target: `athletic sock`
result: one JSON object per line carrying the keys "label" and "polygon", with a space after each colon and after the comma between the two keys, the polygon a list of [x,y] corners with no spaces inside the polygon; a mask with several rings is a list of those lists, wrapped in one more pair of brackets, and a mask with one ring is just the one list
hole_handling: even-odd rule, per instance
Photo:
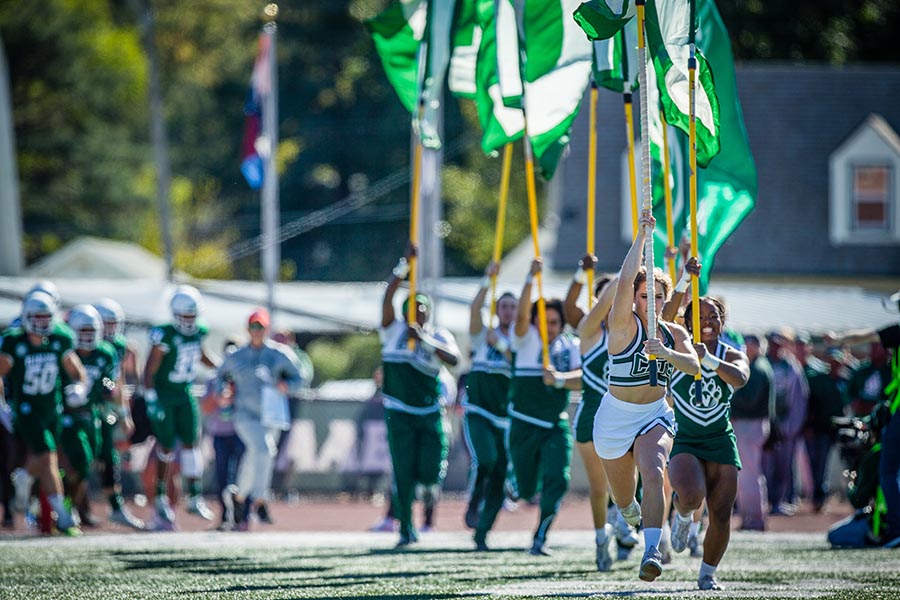
{"label": "athletic sock", "polygon": [[192,479],[188,481],[189,487],[189,492],[192,497],[195,496],[201,495],[201,487],[199,479]]}
{"label": "athletic sock", "polygon": [[690,532],[689,530],[690,535],[696,536],[699,534],[700,526],[700,522],[692,522],[690,526]]}
{"label": "athletic sock", "polygon": [[110,506],[114,511],[122,509],[123,500],[120,495],[114,492],[109,495],[108,499]]}
{"label": "athletic sock", "polygon": [[156,484],[156,493],[157,497],[165,497],[167,494],[166,484],[164,480],[159,480]]}
{"label": "athletic sock", "polygon": [[700,567],[698,579],[702,579],[706,576],[712,576],[716,573],[717,566],[713,566],[701,561],[701,565]]}
{"label": "athletic sock", "polygon": [[609,539],[605,528],[595,528],[595,541],[598,546],[608,542]]}
{"label": "athletic sock", "polygon": [[645,547],[647,550],[651,547],[656,547],[658,548],[662,534],[662,528],[644,528],[643,533],[644,533]]}

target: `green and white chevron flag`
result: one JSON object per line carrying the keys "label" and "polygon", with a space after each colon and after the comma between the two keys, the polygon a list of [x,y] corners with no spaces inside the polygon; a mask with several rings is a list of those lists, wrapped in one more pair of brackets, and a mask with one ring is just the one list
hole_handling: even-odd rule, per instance
{"label": "green and white chevron flag", "polygon": [[598,86],[620,93],[625,91],[625,83],[628,82],[628,89],[637,89],[638,81],[637,35],[635,19],[631,21],[611,38],[593,41],[593,77]]}
{"label": "green and white chevron flag", "polygon": [[588,0],[577,7],[573,14],[574,19],[591,40],[601,40],[610,39],[624,27],[636,14],[633,0]]}
{"label": "green and white chevron flag", "polygon": [[[405,108],[414,116],[414,124],[425,147],[438,148],[440,144],[437,127],[437,118],[445,80],[450,69],[450,91],[465,97],[475,97],[474,57],[481,33],[475,31],[474,15],[462,3],[458,8],[456,0],[397,0],[381,13],[365,23],[372,37],[388,78]],[[418,102],[423,102],[423,114],[418,118]]]}

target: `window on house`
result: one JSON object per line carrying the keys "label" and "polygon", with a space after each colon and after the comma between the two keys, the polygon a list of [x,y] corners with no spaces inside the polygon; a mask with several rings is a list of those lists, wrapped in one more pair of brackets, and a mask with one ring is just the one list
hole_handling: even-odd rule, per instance
{"label": "window on house", "polygon": [[891,227],[890,201],[891,183],[891,168],[886,165],[854,165],[852,169],[852,207],[851,214],[852,230],[860,232],[873,231],[889,231]]}

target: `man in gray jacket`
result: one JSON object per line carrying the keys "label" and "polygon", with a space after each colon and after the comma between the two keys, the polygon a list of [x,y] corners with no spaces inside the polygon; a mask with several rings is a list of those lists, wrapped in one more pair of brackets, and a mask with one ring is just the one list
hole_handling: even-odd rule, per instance
{"label": "man in gray jacket", "polygon": [[288,347],[268,339],[270,319],[266,309],[256,309],[248,319],[249,343],[229,355],[218,370],[216,386],[225,393],[234,393],[234,424],[236,432],[246,447],[239,466],[236,486],[232,486],[222,494],[227,512],[231,512],[237,528],[247,530],[247,517],[253,505],[264,501],[270,485],[277,448],[278,426],[268,420],[263,408],[264,396],[286,396],[299,391],[303,382],[298,361],[294,352]]}

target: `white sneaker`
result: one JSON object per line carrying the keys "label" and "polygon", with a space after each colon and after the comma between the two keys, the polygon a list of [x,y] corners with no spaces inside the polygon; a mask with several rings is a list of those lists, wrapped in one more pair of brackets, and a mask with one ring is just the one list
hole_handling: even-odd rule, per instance
{"label": "white sneaker", "polygon": [[628,524],[620,512],[618,512],[616,516],[615,529],[616,538],[619,545],[623,548],[629,549],[634,547],[639,543],[640,539],[638,534],[634,527]]}
{"label": "white sneaker", "polygon": [[639,571],[639,578],[644,581],[651,582],[661,575],[662,571],[662,557],[657,547],[651,546],[645,552],[642,559]]}
{"label": "white sneaker", "polygon": [[604,525],[605,537],[605,541],[597,543],[596,548],[596,563],[598,571],[603,572],[609,572],[611,569],[613,560],[610,551],[610,544],[614,536],[614,528],[609,524]]}
{"label": "white sneaker", "polygon": [[140,519],[136,517],[132,514],[124,507],[112,511],[109,516],[109,521],[115,523],[138,530],[145,530],[145,523]]}
{"label": "white sneaker", "polygon": [[25,468],[18,468],[11,474],[12,482],[15,489],[15,502],[14,507],[17,512],[25,512],[30,498],[32,489],[35,479]]}
{"label": "white sneaker", "polygon": [[672,550],[677,553],[683,552],[688,546],[690,531],[690,526],[692,522],[691,516],[685,519],[676,511],[675,517],[672,524],[670,540]]}
{"label": "white sneaker", "polygon": [[214,520],[214,513],[207,505],[204,498],[199,495],[190,497],[187,508],[189,513],[199,516],[205,520],[210,521]]}
{"label": "white sneaker", "polygon": [[623,508],[620,507],[619,512],[627,524],[635,527],[639,525],[642,517],[640,504],[633,500],[631,504]]}
{"label": "white sneaker", "polygon": [[703,550],[700,544],[699,540],[699,536],[696,534],[689,534],[688,541],[687,545],[690,552],[690,556],[695,558],[699,558],[703,556]]}
{"label": "white sneaker", "polygon": [[167,496],[157,496],[154,503],[157,523],[163,528],[168,524],[174,527],[175,519],[175,515]]}
{"label": "white sneaker", "polygon": [[714,575],[706,575],[698,579],[698,586],[700,590],[719,590],[723,589]]}
{"label": "white sneaker", "polygon": [[671,545],[670,541],[671,533],[671,529],[668,523],[664,523],[662,528],[661,537],[659,543],[658,549],[661,555],[661,561],[663,565],[671,563],[672,559]]}

